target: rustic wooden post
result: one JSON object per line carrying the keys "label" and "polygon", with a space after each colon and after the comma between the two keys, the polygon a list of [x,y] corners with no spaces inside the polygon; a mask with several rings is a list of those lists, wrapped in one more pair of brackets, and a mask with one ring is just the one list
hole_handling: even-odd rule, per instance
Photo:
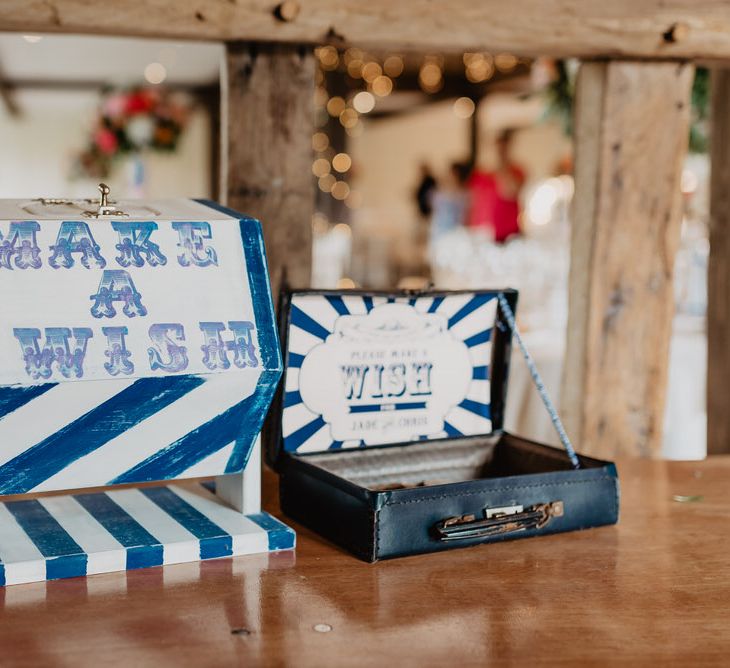
{"label": "rustic wooden post", "polygon": [[263,226],[273,290],[276,298],[283,269],[290,285],[306,288],[310,283],[312,234],[311,224],[314,202],[314,184],[311,171],[312,155],[311,140],[314,129],[314,100],[315,58],[311,49],[292,45],[269,45],[230,43],[226,45],[226,60],[221,84],[222,104],[221,199],[234,209],[260,219]]}
{"label": "rustic wooden post", "polygon": [[570,282],[570,307],[566,355],[561,398],[567,429],[581,452],[608,457],[622,454],[659,456],[673,312],[673,265],[680,234],[681,216],[680,176],[687,145],[693,67],[689,64],[610,61],[584,63],[578,76],[576,106],[576,194],[574,203]]}
{"label": "rustic wooden post", "polygon": [[712,101],[710,204],[710,252],[708,276],[708,310],[707,319],[708,353],[707,396],[707,446],[708,454],[730,453],[730,411],[727,388],[730,371],[730,70],[719,68],[712,71]]}

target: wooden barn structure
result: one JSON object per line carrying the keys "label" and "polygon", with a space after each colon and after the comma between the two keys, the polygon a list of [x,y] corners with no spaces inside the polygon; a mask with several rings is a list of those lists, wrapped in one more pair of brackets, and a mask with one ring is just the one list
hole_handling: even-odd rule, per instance
{"label": "wooden barn structure", "polygon": [[327,44],[428,51],[505,51],[526,56],[580,57],[575,114],[575,181],[567,356],[563,379],[562,408],[568,430],[581,451],[610,458],[622,454],[659,456],[673,310],[673,268],[681,227],[680,175],[687,147],[691,87],[696,62],[713,67],[711,213],[708,328],[708,453],[730,452],[730,412],[725,384],[730,375],[730,72],[730,13],[727,6],[710,0],[659,0],[600,2],[596,0],[517,0],[507,3],[494,0],[414,0],[399,3],[388,0],[288,0],[278,3],[262,0],[117,0],[107,4],[89,0],[1,0],[0,31],[79,33],[222,41],[227,46],[222,90],[220,201],[266,221],[267,248],[274,278],[285,264],[291,284],[307,285],[311,269],[311,219],[315,190],[311,174],[311,138],[314,128],[315,45]]}

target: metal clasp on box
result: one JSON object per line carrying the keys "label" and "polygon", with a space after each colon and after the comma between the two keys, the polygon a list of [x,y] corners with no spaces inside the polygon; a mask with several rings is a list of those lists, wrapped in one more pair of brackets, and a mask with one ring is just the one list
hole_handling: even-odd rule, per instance
{"label": "metal clasp on box", "polygon": [[438,522],[434,528],[438,540],[449,541],[488,537],[502,535],[524,531],[530,529],[540,529],[547,525],[553,517],[560,517],[564,515],[564,505],[562,501],[554,501],[549,503],[536,504],[525,508],[521,505],[485,509],[483,518],[478,518],[473,514],[447,518]]}
{"label": "metal clasp on box", "polygon": [[84,211],[83,216],[91,218],[99,218],[107,216],[124,217],[129,215],[125,212],[116,208],[108,198],[110,191],[109,186],[101,182],[98,186],[100,193],[100,197],[96,211]]}

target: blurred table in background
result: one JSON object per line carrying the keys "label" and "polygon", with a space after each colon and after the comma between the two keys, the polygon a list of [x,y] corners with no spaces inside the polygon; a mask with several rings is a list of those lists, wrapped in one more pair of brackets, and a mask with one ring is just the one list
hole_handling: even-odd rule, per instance
{"label": "blurred table in background", "polygon": [[[619,466],[622,494],[620,523],[616,526],[366,564],[298,526],[298,552],[227,559],[0,589],[0,642],[3,666],[210,666],[249,665],[313,667],[333,666],[556,665],[724,665],[730,655],[730,626],[727,622],[727,602],[730,598],[730,555],[726,543],[730,532],[729,457],[716,457],[700,462],[621,460]],[[276,478],[269,471],[264,476],[265,508],[278,512]]]}

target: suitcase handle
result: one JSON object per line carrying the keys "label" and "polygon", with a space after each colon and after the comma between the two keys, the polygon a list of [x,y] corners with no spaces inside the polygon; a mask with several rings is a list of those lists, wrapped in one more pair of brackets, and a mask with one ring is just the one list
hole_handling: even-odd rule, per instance
{"label": "suitcase handle", "polygon": [[486,517],[478,520],[475,515],[468,515],[447,518],[438,522],[434,528],[438,539],[442,541],[452,541],[488,537],[511,534],[531,529],[540,529],[547,525],[553,517],[561,517],[564,513],[564,505],[562,501],[555,501],[547,503],[537,504],[524,509],[520,506],[501,509],[487,509],[485,513]]}

